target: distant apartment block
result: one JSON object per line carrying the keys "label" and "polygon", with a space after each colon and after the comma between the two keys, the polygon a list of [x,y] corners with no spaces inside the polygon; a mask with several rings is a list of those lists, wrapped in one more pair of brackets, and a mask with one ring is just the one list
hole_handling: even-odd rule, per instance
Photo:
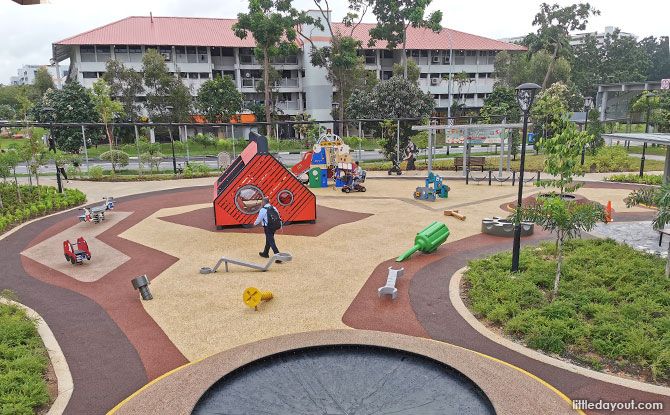
{"label": "distant apartment block", "polygon": [[68,70],[54,65],[24,65],[17,69],[17,76],[10,77],[10,85],[18,85],[33,84],[35,79],[35,75],[38,69],[44,67],[53,78],[54,85],[58,86],[60,81],[65,80],[68,74]]}
{"label": "distant apartment block", "polygon": [[[596,31],[592,32],[575,33],[570,36],[570,45],[574,46],[583,45],[588,35],[595,38],[597,44],[599,48],[603,46],[606,35],[612,35],[617,28],[612,26],[607,26],[603,32]],[[525,36],[518,36],[516,37],[500,39],[502,41],[513,43],[520,43],[524,40]],[[637,39],[636,35],[626,32],[620,31],[619,36],[623,37],[627,37]]]}
{"label": "distant apartment block", "polygon": [[[254,41],[252,37],[241,39],[235,36],[232,29],[236,19],[173,17],[141,17],[133,16],[53,43],[54,59],[59,62],[70,58],[70,76],[79,80],[84,86],[89,87],[104,74],[106,61],[115,59],[136,70],[141,70],[143,54],[150,49],[155,49],[164,57],[171,72],[180,77],[195,95],[203,82],[218,75],[230,75],[247,102],[262,102],[264,95],[256,90],[262,78],[262,62],[258,62],[254,54]],[[409,28],[406,53],[420,66],[420,87],[433,95],[437,109],[445,111],[450,102],[458,102],[472,108],[481,107],[494,85],[493,75],[495,56],[500,50],[523,51],[525,47],[449,29],[434,33],[429,30]],[[309,60],[311,43],[299,40],[300,53],[275,59],[272,64],[282,76],[275,86],[275,107],[287,116],[305,112],[316,119],[330,120],[333,101],[333,86],[326,78],[326,69],[313,66]],[[363,48],[360,53],[365,58],[365,67],[383,81],[391,77],[393,64],[401,61],[401,49],[387,50],[385,42],[379,42],[373,47],[368,47],[368,32],[373,24],[360,24],[353,35],[362,42]],[[312,42],[318,47],[329,45],[332,33],[315,27],[305,27],[303,32],[310,34]],[[449,82],[450,75],[467,72],[469,82]],[[332,30],[345,32],[351,30],[336,22]],[[322,17],[319,11],[311,11],[314,18]]]}

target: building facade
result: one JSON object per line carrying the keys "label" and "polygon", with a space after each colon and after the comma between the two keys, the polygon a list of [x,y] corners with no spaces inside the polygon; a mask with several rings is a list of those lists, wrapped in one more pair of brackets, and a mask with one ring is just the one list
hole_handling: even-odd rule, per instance
{"label": "building facade", "polygon": [[[251,35],[242,40],[235,36],[232,29],[236,19],[169,17],[150,17],[130,17],[57,42],[53,44],[54,60],[58,62],[70,58],[69,75],[88,88],[104,74],[106,62],[113,58],[136,70],[141,71],[143,54],[149,49],[155,49],[164,57],[170,71],[179,76],[195,96],[202,83],[218,75],[230,75],[247,102],[263,102],[263,94],[256,90],[262,78],[262,62],[257,61],[254,52],[255,43]],[[433,95],[437,109],[446,111],[450,103],[458,103],[471,108],[481,107],[488,94],[492,92],[495,55],[501,50],[518,51],[526,50],[521,46],[448,29],[435,34],[429,30],[409,28],[406,54],[417,62],[421,71],[419,82],[421,89]],[[311,42],[299,41],[300,53],[275,59],[272,64],[282,77],[274,86],[275,106],[282,114],[293,115],[304,112],[319,120],[331,120],[333,87],[326,77],[326,69],[312,66],[309,58],[312,43],[319,47],[329,45],[332,33],[315,27],[304,27],[302,32],[310,34]],[[379,42],[373,47],[368,47],[368,31],[374,24],[360,24],[352,35],[361,41],[364,48],[359,53],[364,56],[366,70],[373,71],[381,81],[391,77],[393,63],[400,63],[402,50],[388,50],[385,43]],[[339,23],[334,23],[333,30],[348,33],[350,29]],[[467,79],[459,76],[459,81],[454,80],[454,74],[467,73]],[[313,17],[321,18],[320,12],[312,10]]]}
{"label": "building facade", "polygon": [[[612,26],[606,26],[604,32],[593,31],[595,32],[589,32],[577,33],[570,35],[570,46],[578,46],[584,44],[587,37],[591,36],[595,38],[598,47],[602,47],[605,39],[607,35],[612,35],[617,28]],[[513,43],[521,43],[526,36],[518,36],[516,37],[500,39],[503,41]],[[637,36],[631,33],[620,31],[618,36],[624,37],[628,37],[633,39],[637,39]]]}
{"label": "building facade", "polygon": [[34,82],[36,73],[39,68],[46,68],[48,72],[52,77],[55,86],[59,86],[62,80],[66,78],[68,74],[68,70],[60,67],[60,65],[24,65],[17,69],[17,76],[10,77],[10,85],[20,85],[33,84]]}

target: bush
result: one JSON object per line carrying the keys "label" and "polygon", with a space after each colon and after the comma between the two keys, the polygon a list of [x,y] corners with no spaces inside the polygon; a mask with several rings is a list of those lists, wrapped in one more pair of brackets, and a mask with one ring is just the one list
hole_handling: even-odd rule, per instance
{"label": "bush", "polygon": [[597,171],[602,172],[633,171],[639,164],[639,160],[631,159],[625,149],[626,148],[615,146],[611,146],[609,147],[604,147],[600,148],[592,159],[592,163],[595,164]]}
{"label": "bush", "polygon": [[189,163],[184,170],[184,176],[188,178],[197,177],[204,177],[208,175],[212,170],[204,163]]}
{"label": "bush", "polygon": [[[0,414],[34,414],[37,408],[49,402],[49,395],[44,375],[48,365],[48,360],[46,350],[37,332],[36,324],[26,315],[24,310],[16,306],[0,303],[0,369]],[[2,296],[6,296],[3,291]]]}
{"label": "bush", "polygon": [[511,253],[507,252],[470,262],[465,278],[470,306],[475,314],[503,329],[505,333],[525,342],[527,346],[579,361],[597,370],[604,368],[644,377],[648,380],[667,384],[670,379],[670,281],[664,275],[664,259],[640,252],[611,240],[571,240],[564,245],[564,266],[559,298],[552,302],[548,301],[555,268],[555,247],[553,242],[523,249],[521,253],[522,272],[510,274]]}
{"label": "bush", "polygon": [[123,151],[119,150],[110,150],[100,154],[100,158],[105,161],[112,163],[113,169],[115,172],[116,166],[123,167],[127,166],[129,162],[129,154]]}
{"label": "bush", "polygon": [[662,185],[663,178],[662,175],[652,175],[644,174],[641,178],[638,174],[632,173],[630,174],[618,174],[609,176],[605,178],[606,181],[615,182],[632,183],[654,185]]}
{"label": "bush", "polygon": [[102,178],[103,174],[103,168],[100,166],[94,166],[89,169],[88,176],[93,179],[98,179]]}

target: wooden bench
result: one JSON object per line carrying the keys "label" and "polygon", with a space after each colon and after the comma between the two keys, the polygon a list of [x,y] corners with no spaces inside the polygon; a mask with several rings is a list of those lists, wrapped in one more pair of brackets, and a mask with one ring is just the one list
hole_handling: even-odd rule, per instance
{"label": "wooden bench", "polygon": [[[473,167],[480,167],[483,173],[486,161],[486,157],[482,156],[473,156],[468,158],[468,166],[470,170]],[[462,169],[464,164],[464,157],[454,157],[454,163],[455,171],[458,171],[459,167]]]}

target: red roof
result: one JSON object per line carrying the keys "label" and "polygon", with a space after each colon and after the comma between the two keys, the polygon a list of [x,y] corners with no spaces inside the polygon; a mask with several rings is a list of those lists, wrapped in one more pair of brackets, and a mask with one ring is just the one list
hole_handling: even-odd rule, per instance
{"label": "red roof", "polygon": [[[54,43],[57,45],[91,45],[95,44],[106,45],[165,45],[188,46],[255,47],[255,42],[250,34],[244,41],[236,36],[231,27],[236,23],[236,19],[178,17],[162,17],[132,16]],[[435,33],[430,30],[410,27],[408,31],[407,49],[442,49],[475,50],[525,50],[525,47],[445,28],[440,33]],[[370,37],[368,31],[376,24],[372,23],[362,23],[356,29],[353,36],[362,41],[365,48]],[[350,30],[341,23],[334,23],[333,28],[347,34]],[[386,47],[386,42],[378,41],[374,47],[380,49]]]}
{"label": "red roof", "polygon": [[[505,42],[454,30],[453,29],[443,28],[438,34],[429,29],[409,27],[407,31],[407,49],[422,49],[445,50],[453,48],[459,50],[527,50],[524,46]],[[362,42],[364,47],[366,47],[370,38],[369,34],[369,30],[375,26],[375,23],[361,23],[354,32],[353,36]],[[344,34],[350,34],[350,28],[346,27],[343,23],[335,23],[333,26],[333,31],[339,31]],[[386,47],[387,42],[378,40],[373,48],[382,49]],[[402,48],[401,44],[396,48]]]}

